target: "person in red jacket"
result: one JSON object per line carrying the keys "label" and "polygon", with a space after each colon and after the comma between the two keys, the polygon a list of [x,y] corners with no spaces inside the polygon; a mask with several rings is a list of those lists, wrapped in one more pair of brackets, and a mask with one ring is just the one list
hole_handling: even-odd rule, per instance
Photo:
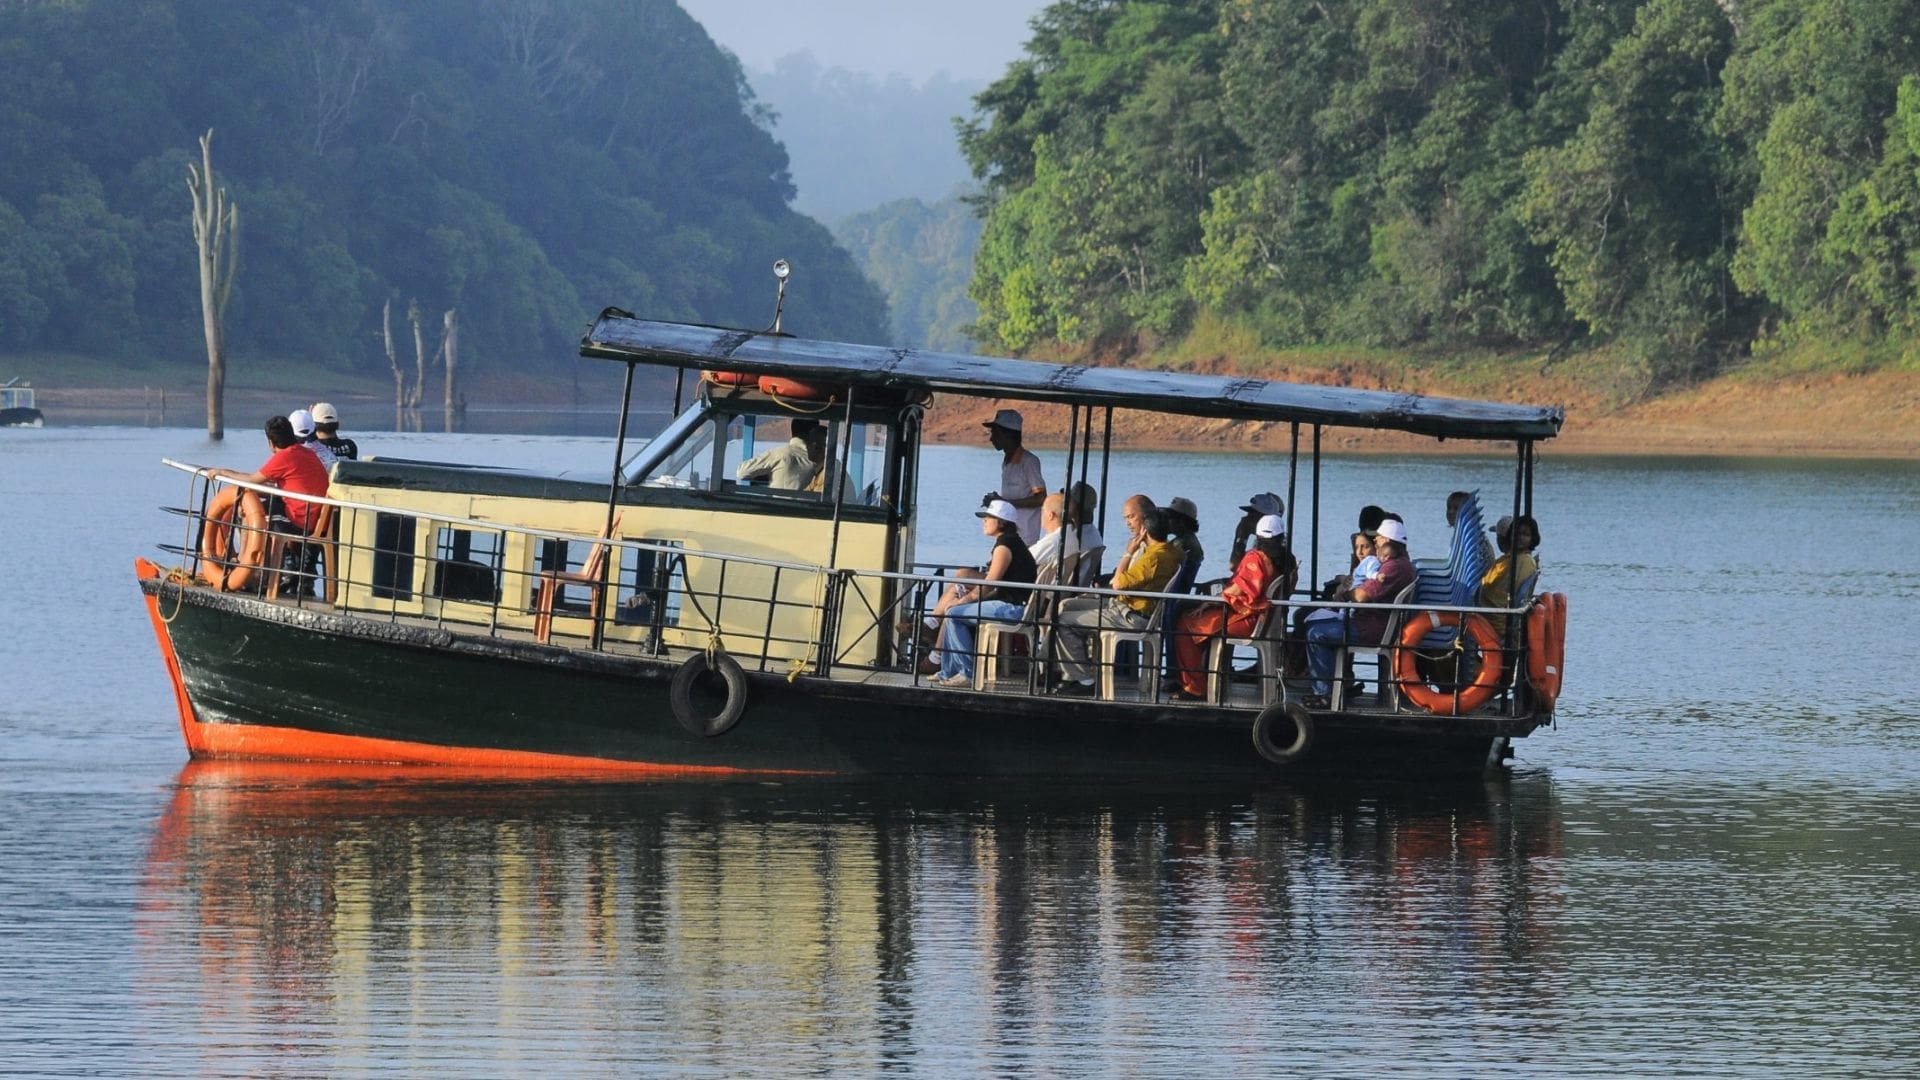
{"label": "person in red jacket", "polygon": [[1202,654],[1207,642],[1224,630],[1230,636],[1246,637],[1272,605],[1268,593],[1274,581],[1297,571],[1287,546],[1284,519],[1272,514],[1259,517],[1253,530],[1254,546],[1245,552],[1236,565],[1233,577],[1222,593],[1223,605],[1209,604],[1193,607],[1181,616],[1175,628],[1173,647],[1180,686],[1174,700],[1204,700],[1207,674]]}
{"label": "person in red jacket", "polygon": [[273,453],[257,472],[249,474],[236,470],[215,468],[206,471],[210,477],[276,486],[288,494],[281,499],[285,514],[304,534],[309,533],[321,508],[316,504],[291,496],[298,495],[326,496],[329,484],[328,473],[314,453],[300,445],[287,416],[274,416],[265,423],[264,430]]}

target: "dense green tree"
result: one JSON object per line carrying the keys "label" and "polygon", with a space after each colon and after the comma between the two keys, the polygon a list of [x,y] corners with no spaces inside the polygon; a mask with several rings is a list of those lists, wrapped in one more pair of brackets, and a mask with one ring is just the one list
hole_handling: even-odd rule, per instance
{"label": "dense green tree", "polygon": [[963,351],[969,344],[965,329],[978,317],[977,307],[965,295],[981,231],[981,222],[957,193],[930,205],[918,199],[897,200],[850,217],[836,226],[835,235],[887,297],[891,316],[890,326],[894,344]]}
{"label": "dense green tree", "polygon": [[1711,128],[1720,93],[1719,73],[1732,46],[1732,25],[1714,0],[1652,0],[1638,11],[1633,28],[1589,74],[1587,116],[1573,136],[1559,146],[1532,151],[1527,158],[1528,183],[1523,212],[1538,237],[1552,245],[1552,262],[1570,312],[1596,333],[1628,332],[1656,377],[1684,376],[1710,356],[1711,343],[1726,332],[1732,302],[1728,272],[1732,234],[1731,163]]}
{"label": "dense green tree", "polygon": [[584,322],[608,303],[663,317],[757,325],[766,318],[767,267],[776,256],[793,259],[810,302],[792,320],[823,336],[885,340],[885,301],[822,225],[794,213],[786,158],[736,62],[671,0],[76,0],[0,6],[0,200],[10,251],[0,262],[0,338],[10,345],[188,354],[198,349],[191,246],[181,182],[186,154],[207,127],[219,131],[223,180],[246,207],[229,339],[236,357],[262,353],[384,367],[374,334],[383,301],[416,298],[429,312],[460,307],[465,361],[546,367],[566,362]]}
{"label": "dense green tree", "polygon": [[1910,155],[1897,111],[1907,109],[1901,83],[1920,70],[1920,4],[1909,0],[1766,0],[1741,7],[1743,27],[1737,50],[1727,63],[1725,98],[1717,118],[1722,131],[1738,146],[1755,191],[1744,215],[1733,271],[1741,287],[1768,297],[1794,323],[1875,331],[1906,325],[1911,316],[1898,283],[1912,274],[1913,237],[1920,208],[1906,195],[1912,180],[1904,175]]}

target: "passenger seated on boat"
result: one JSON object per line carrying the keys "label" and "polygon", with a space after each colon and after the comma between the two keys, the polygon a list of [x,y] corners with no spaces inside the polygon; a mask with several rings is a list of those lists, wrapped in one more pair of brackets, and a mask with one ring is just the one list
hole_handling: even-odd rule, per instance
{"label": "passenger seated on boat", "polygon": [[1198,570],[1204,559],[1204,550],[1197,536],[1199,528],[1197,505],[1190,499],[1176,495],[1163,508],[1169,519],[1170,541],[1180,552],[1186,580],[1190,582],[1197,580]]}
{"label": "passenger seated on boat", "polygon": [[[1158,612],[1159,602],[1149,597],[1075,597],[1061,603],[1058,639],[1062,655],[1060,693],[1091,694],[1096,674],[1089,660],[1090,639],[1103,628],[1137,631],[1147,629]],[[1133,535],[1107,585],[1116,591],[1164,592],[1181,568],[1181,553],[1169,543],[1170,532],[1168,518],[1143,495],[1133,495],[1123,506],[1123,515]]]}
{"label": "passenger seated on boat", "polygon": [[[290,494],[269,499],[269,527],[278,533],[304,539],[312,533],[320,518],[321,506],[290,496],[297,494],[325,496],[329,486],[329,475],[312,452],[299,445],[291,421],[285,416],[274,416],[265,422],[264,431],[273,453],[258,471],[250,474],[230,469],[210,468],[205,471],[210,478],[235,480],[277,487]],[[277,568],[285,545],[284,539],[270,540],[266,566]]]}
{"label": "passenger seated on boat", "polygon": [[1067,498],[1064,491],[1056,491],[1048,496],[1042,506],[1041,522],[1045,533],[1029,549],[1038,567],[1037,582],[1056,585],[1058,569],[1063,553],[1084,552],[1104,547],[1104,541],[1096,527],[1088,523],[1069,527],[1067,520]]}
{"label": "passenger seated on boat", "polygon": [[[1539,542],[1538,525],[1529,514],[1518,517],[1504,516],[1492,527],[1500,554],[1482,576],[1477,600],[1478,606],[1506,608],[1513,606],[1513,589],[1530,587],[1538,572],[1538,563],[1533,553]],[[1505,641],[1508,619],[1507,615],[1487,615],[1499,639]],[[1523,592],[1519,599],[1527,599]]]}
{"label": "passenger seated on boat", "polygon": [[[1343,644],[1379,645],[1391,619],[1391,611],[1358,608],[1354,609],[1319,609],[1307,620],[1305,636],[1314,692],[1304,703],[1310,708],[1325,708],[1331,688],[1336,650]],[[1413,581],[1414,571],[1407,549],[1407,532],[1403,523],[1388,516],[1379,523],[1373,545],[1374,558],[1378,559],[1380,567],[1340,592],[1331,599],[1362,604],[1388,604]]]}
{"label": "passenger seated on boat", "polygon": [[766,481],[771,487],[798,491],[804,490],[824,461],[827,435],[827,429],[817,421],[807,418],[798,418],[791,421],[789,438],[786,443],[758,454],[738,467],[735,477],[742,482]]}
{"label": "passenger seated on boat", "polygon": [[1255,526],[1255,544],[1238,560],[1233,577],[1220,594],[1223,604],[1197,604],[1182,613],[1176,624],[1173,639],[1175,668],[1181,686],[1175,697],[1187,700],[1205,700],[1207,673],[1202,657],[1207,641],[1223,632],[1232,637],[1248,637],[1272,606],[1271,589],[1276,579],[1292,577],[1298,567],[1287,547],[1284,519],[1275,514],[1261,517]]}
{"label": "passenger seated on boat", "polygon": [[1236,568],[1254,535],[1257,524],[1262,518],[1270,515],[1285,518],[1285,503],[1281,497],[1271,492],[1263,492],[1252,496],[1248,503],[1241,506],[1243,516],[1236,524],[1229,556],[1229,570]]}
{"label": "passenger seated on boat", "polygon": [[977,512],[984,534],[993,539],[994,547],[984,572],[946,612],[941,634],[939,684],[946,686],[967,686],[972,684],[975,639],[980,620],[1011,621],[1020,618],[1028,598],[1026,591],[997,589],[993,583],[1033,584],[1036,577],[1036,565],[1018,530],[1018,511],[1009,501],[996,499]]}

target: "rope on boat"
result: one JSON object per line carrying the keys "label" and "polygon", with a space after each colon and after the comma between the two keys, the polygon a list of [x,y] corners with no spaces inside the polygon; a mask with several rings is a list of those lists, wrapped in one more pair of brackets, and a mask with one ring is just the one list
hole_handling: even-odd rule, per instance
{"label": "rope on boat", "polygon": [[157,591],[164,595],[165,586],[170,583],[177,585],[176,601],[171,614],[159,614],[163,624],[171,624],[183,608],[186,586],[193,583],[195,579],[181,566],[176,565],[168,570]]}

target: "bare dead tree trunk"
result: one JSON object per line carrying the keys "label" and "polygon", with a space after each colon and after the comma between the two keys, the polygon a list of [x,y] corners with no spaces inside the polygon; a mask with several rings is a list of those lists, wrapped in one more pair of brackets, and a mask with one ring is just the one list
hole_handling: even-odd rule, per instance
{"label": "bare dead tree trunk", "polygon": [[417,299],[409,302],[408,317],[412,330],[416,362],[415,379],[408,396],[407,407],[411,409],[419,408],[423,399],[426,362],[421,311]]}
{"label": "bare dead tree trunk", "polygon": [[458,409],[456,404],[457,340],[457,308],[449,308],[443,316],[443,336],[441,344],[441,357],[444,368],[443,406],[448,430],[452,430],[454,420]]}
{"label": "bare dead tree trunk", "polygon": [[391,324],[391,297],[383,305],[383,318],[382,327],[384,348],[395,384],[396,418],[405,405],[406,395],[406,382],[404,369],[399,365]]}
{"label": "bare dead tree trunk", "polygon": [[192,226],[198,254],[198,270],[205,340],[208,353],[207,426],[209,439],[219,440],[224,438],[224,400],[225,366],[224,313],[230,297],[237,260],[237,208],[230,200],[225,188],[216,186],[210,151],[213,128],[198,140],[202,153],[201,165],[187,164],[188,185],[193,201]]}

